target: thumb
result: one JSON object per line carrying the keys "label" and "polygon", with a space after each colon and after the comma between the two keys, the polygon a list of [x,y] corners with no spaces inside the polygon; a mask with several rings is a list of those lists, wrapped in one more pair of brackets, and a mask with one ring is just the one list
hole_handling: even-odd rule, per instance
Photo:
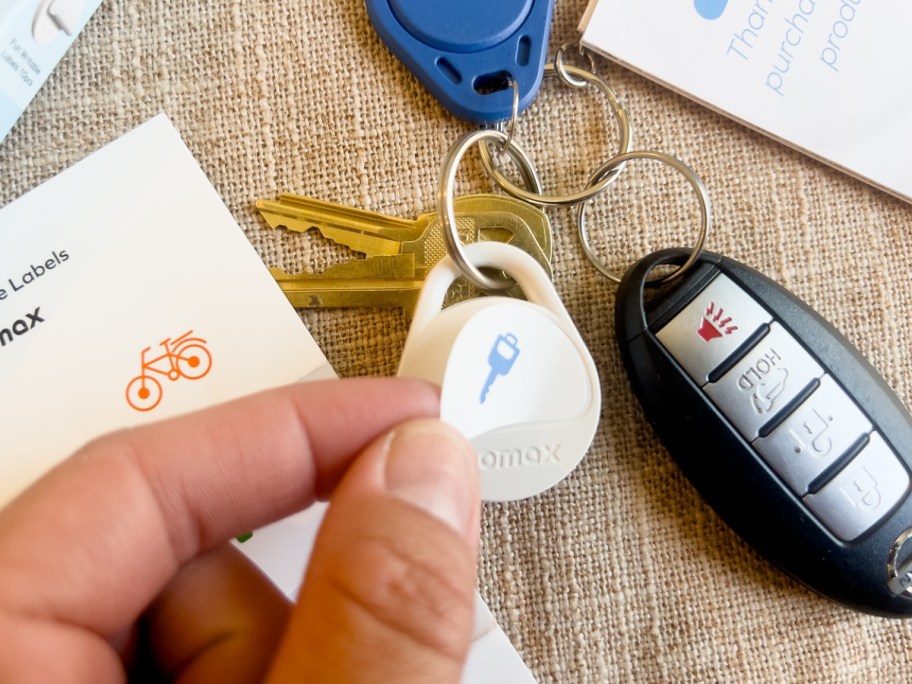
{"label": "thumb", "polygon": [[439,421],[426,419],[404,423],[366,448],[351,467],[334,494],[316,542],[304,584],[275,661],[269,681],[370,682],[401,684],[408,682],[458,683],[472,638],[477,545],[480,509],[478,476],[474,450],[456,431]]}

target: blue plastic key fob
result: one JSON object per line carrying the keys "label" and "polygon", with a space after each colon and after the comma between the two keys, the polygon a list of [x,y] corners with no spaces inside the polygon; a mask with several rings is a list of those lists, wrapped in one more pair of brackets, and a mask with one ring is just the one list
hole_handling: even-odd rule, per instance
{"label": "blue plastic key fob", "polygon": [[365,0],[369,17],[381,39],[448,111],[460,118],[479,123],[492,123],[510,119],[513,107],[513,82],[518,89],[520,112],[529,105],[540,87],[547,49],[554,0]]}

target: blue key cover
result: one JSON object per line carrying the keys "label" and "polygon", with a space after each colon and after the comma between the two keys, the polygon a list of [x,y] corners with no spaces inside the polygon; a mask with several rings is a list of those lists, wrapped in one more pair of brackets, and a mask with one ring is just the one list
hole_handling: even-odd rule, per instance
{"label": "blue key cover", "polygon": [[553,10],[553,0],[464,0],[444,2],[431,0],[366,0],[368,14],[382,41],[412,72],[449,112],[460,118],[479,123],[491,123],[510,119],[514,93],[509,81],[515,82],[519,92],[519,111],[524,110],[531,103],[541,84]]}

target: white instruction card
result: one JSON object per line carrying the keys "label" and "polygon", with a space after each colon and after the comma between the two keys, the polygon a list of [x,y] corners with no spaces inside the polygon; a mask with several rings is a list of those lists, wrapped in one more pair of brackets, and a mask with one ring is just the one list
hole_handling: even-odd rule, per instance
{"label": "white instruction card", "polygon": [[94,436],[115,429],[161,419],[302,378],[320,370],[331,377],[329,364],[166,117],[159,116],[0,210],[0,423],[0,505]]}
{"label": "white instruction card", "polygon": [[[0,468],[0,507],[45,472],[94,437],[110,431],[184,413],[262,390],[302,380],[336,377],[327,360],[168,119],[159,115],[0,210]],[[319,506],[257,531],[241,547],[291,599],[296,596],[323,511]],[[478,599],[476,638],[465,673],[466,683],[535,682],[482,601]]]}
{"label": "white instruction card", "polygon": [[912,82],[909,77],[908,29],[912,24],[912,3],[853,0],[685,0],[681,2],[592,0],[581,24],[583,44],[632,69],[784,143],[904,199],[912,201],[912,167],[907,160],[912,148]]}
{"label": "white instruction card", "polygon": [[[2,141],[101,3],[101,0],[0,0],[0,143]],[[57,123],[62,127],[66,125],[65,113]]]}

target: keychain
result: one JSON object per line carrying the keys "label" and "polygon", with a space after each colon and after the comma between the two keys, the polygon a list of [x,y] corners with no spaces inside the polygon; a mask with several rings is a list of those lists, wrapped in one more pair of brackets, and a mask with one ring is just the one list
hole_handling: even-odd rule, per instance
{"label": "keychain", "polygon": [[[441,417],[471,438],[476,449],[485,500],[511,500],[537,494],[564,478],[581,460],[593,436],[600,411],[599,384],[591,358],[544,273],[510,247],[491,244],[461,245],[454,232],[453,198],[456,167],[466,149],[477,142],[489,174],[506,193],[538,205],[577,205],[577,228],[584,253],[601,274],[619,285],[616,314],[617,338],[625,368],[650,421],[688,478],[725,521],[759,552],[816,591],[854,609],[884,615],[912,615],[912,421],[884,383],[842,337],[788,293],[744,266],[702,250],[712,223],[708,193],[699,177],[682,161],[661,152],[626,149],[631,137],[626,117],[620,117],[624,149],[595,170],[583,191],[553,197],[515,187],[495,168],[487,142],[498,140],[502,151],[513,146],[515,116],[509,131],[481,131],[465,136],[447,155],[439,180],[438,205],[450,253],[428,277],[403,354],[398,374],[424,378],[441,384]],[[626,165],[639,159],[665,163],[685,176],[700,202],[701,223],[693,249],[650,254],[621,276],[610,271],[592,251],[586,220],[587,201],[608,187]],[[497,290],[513,284],[478,270],[484,266],[500,269],[517,280],[529,302],[493,297],[472,299],[440,312],[445,287],[461,274],[484,289]],[[598,82],[582,70],[574,70],[579,82]],[[656,266],[670,266],[673,270],[657,275]]]}
{"label": "keychain", "polygon": [[[592,73],[566,66],[575,86],[595,83],[608,96],[620,127],[622,152],[595,172],[586,189],[573,195],[551,197],[513,185],[492,166],[487,143],[500,142],[500,150],[526,158],[513,139],[515,111],[509,133],[495,129],[482,129],[463,136],[446,155],[438,181],[438,214],[447,243],[447,255],[426,277],[401,359],[398,376],[424,378],[441,385],[441,418],[458,428],[475,445],[482,482],[482,497],[489,501],[506,501],[531,497],[557,484],[581,462],[594,437],[600,415],[601,397],[599,378],[591,356],[546,273],[530,257],[510,246],[491,243],[460,244],[454,211],[455,175],[465,151],[477,144],[495,181],[509,193],[536,204],[581,204],[610,185],[628,161],[638,157],[659,158],[689,172],[688,178],[701,197],[704,229],[693,257],[700,251],[711,221],[705,191],[698,177],[674,159],[658,153],[628,151],[632,136],[626,112],[608,85]],[[518,283],[528,301],[494,297],[477,297],[441,310],[446,290],[460,276],[486,291],[503,291]],[[481,271],[483,267],[504,273],[503,279]],[[548,73],[557,73],[558,59]]]}
{"label": "keychain", "polygon": [[[595,434],[601,406],[600,385],[594,362],[545,270],[524,251],[493,241],[462,245],[455,230],[453,188],[456,167],[467,149],[484,140],[506,141],[506,134],[495,130],[479,130],[464,136],[451,150],[441,170],[439,188],[440,214],[448,241],[448,253],[426,277],[401,358],[398,376],[424,378],[441,385],[441,418],[457,428],[475,445],[482,482],[482,497],[488,501],[510,501],[536,495],[563,480],[583,458]],[[472,298],[441,310],[448,287],[460,276],[470,274],[490,290],[520,285],[526,301],[498,296]],[[504,280],[480,272],[484,266],[508,275]]]}
{"label": "keychain", "polygon": [[[401,359],[398,375],[424,378],[441,384],[441,418],[461,430],[476,446],[484,499],[502,501],[534,496],[560,481],[581,461],[594,435],[600,411],[600,386],[592,358],[544,271],[528,256],[507,244],[460,244],[453,206],[456,167],[467,148],[478,143],[487,174],[509,195],[539,206],[577,206],[577,229],[584,253],[602,275],[619,284],[615,315],[617,339],[625,369],[648,418],[687,477],[717,513],[757,551],[815,591],[856,610],[887,616],[912,616],[912,418],[880,376],[845,338],[796,297],[749,267],[702,250],[712,223],[708,194],[699,177],[683,162],[661,152],[630,149],[632,136],[625,109],[595,72],[564,64],[564,47],[531,83],[517,80],[510,59],[532,53],[524,27],[543,7],[532,0],[499,3],[465,2],[456,14],[466,32],[454,32],[455,23],[418,0],[368,0],[369,13],[382,38],[452,113],[484,124],[509,120],[506,130],[481,130],[463,137],[447,154],[440,176],[437,204],[449,251],[427,277]],[[496,167],[496,156],[513,148],[518,115],[533,98],[542,74],[555,74],[572,87],[595,86],[609,98],[619,125],[621,150],[594,172],[582,192],[548,196],[513,185]],[[696,193],[701,207],[700,232],[692,250],[667,250],[646,256],[621,276],[610,271],[592,252],[585,217],[586,203],[611,185],[629,162],[639,159],[662,162],[683,174]],[[497,292],[518,284],[529,301],[487,296],[469,299],[442,310],[446,289],[461,275],[480,288]],[[520,50],[479,70],[462,67],[462,53],[475,57],[516,34]],[[471,101],[493,89],[498,108],[477,109]],[[513,108],[505,109],[507,83],[513,86]],[[505,273],[506,279],[481,271],[484,267]],[[496,155],[487,147],[492,140],[501,143]],[[547,42],[547,24],[536,26]]]}

